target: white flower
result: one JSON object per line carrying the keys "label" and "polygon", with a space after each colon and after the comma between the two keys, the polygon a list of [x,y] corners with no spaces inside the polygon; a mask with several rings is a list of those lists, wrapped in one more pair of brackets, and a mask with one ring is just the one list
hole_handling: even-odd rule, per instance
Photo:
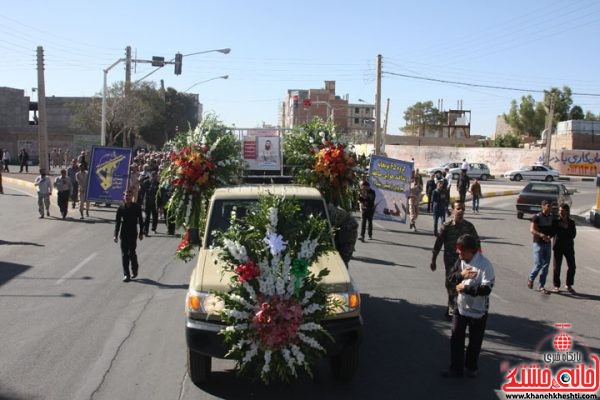
{"label": "white flower", "polygon": [[277,294],[281,296],[284,295],[285,291],[285,280],[280,277],[278,277],[276,278],[275,287]]}
{"label": "white flower", "polygon": [[308,322],[299,326],[299,330],[310,331],[318,330],[322,330],[322,326],[319,324],[312,322]]}
{"label": "white flower", "polygon": [[320,133],[319,131],[319,135],[321,138],[325,138],[325,134],[326,136],[325,132],[321,131]]}
{"label": "white flower", "polygon": [[231,294],[230,297],[231,300],[236,302],[240,304],[246,308],[247,309],[252,310],[254,309],[254,305],[248,302],[247,300],[240,296],[236,294]]}
{"label": "white flower", "polygon": [[222,312],[226,315],[235,319],[236,320],[244,320],[248,319],[250,313],[246,312],[237,310],[230,309],[226,309]]}
{"label": "white flower", "polygon": [[226,238],[224,239],[224,243],[229,253],[233,258],[242,263],[245,263],[248,259],[246,248],[242,245],[238,243]]}
{"label": "white flower", "polygon": [[268,350],[264,352],[264,364],[262,370],[262,374],[267,374],[270,370],[270,364],[272,351]]}
{"label": "white flower", "polygon": [[263,241],[269,246],[271,254],[274,255],[281,253],[282,251],[286,249],[287,243],[283,239],[282,235],[275,233],[268,233]]}
{"label": "white flower", "polygon": [[302,305],[306,305],[315,293],[315,291],[306,291],[303,299],[301,303]]}
{"label": "white flower", "polygon": [[248,362],[257,354],[258,348],[256,344],[257,343],[252,343],[249,350],[246,353],[242,360],[243,365],[244,364]]}
{"label": "white flower", "polygon": [[314,303],[316,304],[310,304],[308,307],[304,308],[303,313],[304,315],[308,315],[313,313],[321,309],[322,307],[318,304]]}
{"label": "white flower", "polygon": [[314,254],[315,250],[318,245],[318,239],[312,239],[314,240],[306,239],[301,244],[301,248],[299,253],[298,254],[298,258],[303,258],[307,260],[310,260]]}
{"label": "white flower", "polygon": [[292,345],[291,348],[294,356],[298,362],[298,364],[304,364],[305,358],[304,354],[301,352],[300,348],[296,345]]}
{"label": "white flower", "polygon": [[291,370],[294,375],[296,375],[294,364],[295,361],[290,352],[287,348],[283,348],[282,351],[282,355],[287,364],[288,368]]}
{"label": "white flower", "polygon": [[255,302],[257,297],[255,292],[251,285],[246,281],[245,281],[241,284],[248,293],[248,297]]}
{"label": "white flower", "polygon": [[324,349],[315,339],[304,334],[300,332],[298,332],[298,336],[303,342],[316,349],[320,351],[324,351]]}
{"label": "white flower", "polygon": [[276,229],[278,221],[278,209],[274,207],[272,207],[268,209],[269,218],[269,222],[270,226],[274,229]]}

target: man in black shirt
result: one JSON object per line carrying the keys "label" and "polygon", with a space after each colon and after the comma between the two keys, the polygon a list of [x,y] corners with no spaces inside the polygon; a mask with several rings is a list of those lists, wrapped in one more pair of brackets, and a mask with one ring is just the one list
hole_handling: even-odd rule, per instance
{"label": "man in black shirt", "polygon": [[[137,239],[143,240],[143,220],[140,204],[133,203],[132,198],[132,192],[128,189],[124,195],[124,204],[117,209],[116,218],[116,223],[114,235],[114,240],[116,244],[119,237],[121,241],[122,263],[124,276],[123,279],[124,282],[129,282],[131,278],[136,278],[138,271],[138,264],[136,252]],[[137,226],[139,225],[140,230],[138,236]],[[130,261],[131,263],[131,275],[129,268]]]}
{"label": "man in black shirt", "polygon": [[538,290],[545,294],[550,293],[544,288],[552,253],[552,248],[551,239],[556,235],[556,222],[552,213],[551,203],[544,199],[541,203],[542,211],[531,218],[530,232],[533,236],[533,247],[534,265],[530,273],[527,284],[530,289],[533,289],[535,279],[539,273],[539,281]]}
{"label": "man in black shirt", "polygon": [[361,208],[362,216],[361,231],[360,240],[364,242],[365,236],[365,229],[368,233],[369,239],[372,239],[372,224],[375,208],[375,201],[376,195],[373,189],[370,188],[370,184],[366,181],[362,181],[360,186],[359,201]]}

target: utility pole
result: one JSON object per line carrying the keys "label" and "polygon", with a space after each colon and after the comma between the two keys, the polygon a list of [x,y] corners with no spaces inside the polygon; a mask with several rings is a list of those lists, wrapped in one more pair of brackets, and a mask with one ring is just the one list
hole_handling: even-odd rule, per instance
{"label": "utility pole", "polygon": [[381,70],[382,56],[379,54],[376,59],[376,85],[375,108],[375,126],[374,149],[374,155],[381,155]]}
{"label": "utility pole", "polygon": [[550,108],[547,122],[546,127],[546,154],[545,159],[547,167],[550,165],[550,155],[551,139],[553,119],[554,109],[554,97],[551,93],[550,104]]}
{"label": "utility pole", "polygon": [[384,116],[383,132],[382,132],[384,140],[382,142],[382,149],[386,148],[385,147],[385,138],[387,134],[387,130],[388,118],[389,108],[390,100],[391,99],[387,98],[386,103],[386,108]]}
{"label": "utility pole", "polygon": [[[124,90],[125,102],[126,105],[129,105],[130,96],[131,92],[131,62],[132,58],[131,53],[131,46],[126,46],[126,56],[125,86]],[[123,147],[129,147],[129,136],[128,132],[123,132]]]}
{"label": "utility pole", "polygon": [[38,126],[38,144],[39,164],[40,168],[45,168],[48,172],[48,141],[47,128],[46,105],[44,70],[44,62],[43,47],[38,45],[37,50],[37,61],[38,83],[38,109],[39,113]]}

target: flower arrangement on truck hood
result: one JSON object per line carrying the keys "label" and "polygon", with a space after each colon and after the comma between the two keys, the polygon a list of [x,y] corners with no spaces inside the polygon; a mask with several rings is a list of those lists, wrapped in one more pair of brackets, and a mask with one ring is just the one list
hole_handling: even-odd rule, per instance
{"label": "flower arrangement on truck hood", "polygon": [[216,292],[217,296],[224,301],[225,306],[220,316],[226,326],[221,332],[229,349],[228,356],[236,361],[242,374],[261,379],[265,383],[275,380],[287,381],[297,377],[298,369],[305,369],[309,373],[318,359],[325,354],[324,341],[331,340],[319,322],[336,306],[328,302],[326,293],[320,282],[330,271],[326,268],[314,272],[311,267],[321,255],[333,249],[330,227],[327,221],[317,216],[302,216],[298,202],[272,195],[260,199],[256,208],[247,213],[244,219],[238,219],[234,210],[231,216],[231,226],[226,232],[216,232],[216,242],[221,250],[220,256],[225,271],[233,272],[227,292]]}

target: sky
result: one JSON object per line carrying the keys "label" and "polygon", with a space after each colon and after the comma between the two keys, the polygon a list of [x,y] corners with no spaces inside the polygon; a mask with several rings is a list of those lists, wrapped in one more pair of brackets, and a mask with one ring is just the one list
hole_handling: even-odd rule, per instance
{"label": "sky", "polygon": [[[166,66],[146,79],[183,92],[200,81],[190,92],[198,93],[205,112],[214,112],[221,120],[238,128],[249,128],[279,123],[279,108],[289,89],[323,89],[325,80],[336,80],[336,94],[349,97],[351,104],[361,99],[375,103],[375,67],[377,54],[383,55],[382,110],[389,98],[388,134],[400,134],[405,109],[417,102],[443,100],[443,110],[455,109],[461,100],[463,109],[471,111],[471,134],[491,136],[495,129],[497,116],[509,111],[511,100],[530,94],[538,101],[543,100],[542,90],[567,85],[574,91],[573,102],[588,111],[600,114],[600,56],[596,46],[600,31],[600,2],[593,0],[469,1],[465,0],[377,1],[333,0],[271,1],[224,0],[218,1],[80,1],[3,1],[0,12],[0,87],[23,89],[28,96],[37,85],[36,47],[44,47],[46,96],[92,96],[102,92],[103,70],[125,56],[125,48],[131,45],[134,59],[149,60],[155,55],[173,59],[176,52],[187,54],[230,47],[228,55],[214,52],[184,57],[181,76],[174,75],[172,66]],[[125,63],[118,63],[107,75],[109,85],[125,78]],[[131,79],[138,80],[155,68],[141,63],[136,65]],[[211,79],[228,74],[229,79]],[[521,89],[507,90],[485,86]]]}

